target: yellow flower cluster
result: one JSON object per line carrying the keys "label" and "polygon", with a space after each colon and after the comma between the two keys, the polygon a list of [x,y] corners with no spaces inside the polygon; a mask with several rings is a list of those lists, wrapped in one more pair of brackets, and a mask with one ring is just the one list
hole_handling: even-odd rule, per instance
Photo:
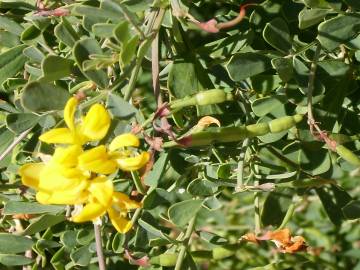
{"label": "yellow flower cluster", "polygon": [[83,150],[83,145],[89,142],[94,142],[103,139],[107,133],[111,123],[111,117],[102,104],[94,104],[80,121],[75,121],[75,114],[78,103],[77,98],[71,98],[67,103],[64,110],[64,119],[67,127],[52,129],[38,137],[41,141],[51,144],[60,144],[64,146],[57,146],[54,153],[49,162],[23,164],[19,171],[23,184],[36,190],[36,200],[43,204],[54,204],[79,205],[77,213],[72,216],[71,220],[75,222],[93,221],[107,213],[113,225],[119,232],[125,233],[133,226],[127,218],[127,211],[138,208],[142,205],[132,200],[125,194],[114,191],[113,183],[105,176],[115,172],[119,169],[126,171],[138,170],[148,162],[150,157],[148,152],[136,153],[135,148],[139,147],[140,141],[135,135],[128,133],[115,137],[108,147],[101,145],[87,150]]}

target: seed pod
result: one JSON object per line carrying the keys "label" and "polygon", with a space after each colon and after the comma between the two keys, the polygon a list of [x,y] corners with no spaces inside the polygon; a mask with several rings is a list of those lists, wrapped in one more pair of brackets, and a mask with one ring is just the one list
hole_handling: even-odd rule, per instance
{"label": "seed pod", "polygon": [[273,133],[277,133],[282,131],[287,130],[294,126],[294,125],[302,120],[303,116],[298,114],[297,115],[291,116],[287,116],[283,117],[273,120],[268,123],[269,124],[270,132]]}
{"label": "seed pod", "polygon": [[233,99],[233,95],[230,93],[226,93],[225,91],[218,89],[212,89],[214,90],[210,90],[202,92],[201,92],[195,95],[196,103],[196,105],[201,105],[199,106],[206,105],[222,103],[226,101],[234,100]]}
{"label": "seed pod", "polygon": [[261,136],[269,133],[270,131],[270,129],[268,123],[257,123],[259,124],[254,124],[246,126],[246,129],[248,137],[250,137]]}
{"label": "seed pod", "polygon": [[358,157],[350,150],[344,146],[342,145],[337,145],[336,147],[336,151],[338,155],[351,164],[356,166],[360,166],[360,161],[359,157]]}
{"label": "seed pod", "polygon": [[220,260],[231,256],[235,254],[235,250],[229,249],[222,247],[216,247],[212,250],[213,254],[213,259],[218,260]]}
{"label": "seed pod", "polygon": [[171,266],[175,266],[178,255],[179,254],[171,253],[164,253],[166,254],[161,254],[159,257],[159,265],[168,267]]}
{"label": "seed pod", "polygon": [[293,116],[288,116],[282,117],[278,119],[273,120],[267,123],[260,123],[246,126],[234,127],[212,128],[200,132],[196,132],[181,138],[177,142],[173,141],[167,142],[163,145],[164,148],[178,146],[188,147],[201,146],[209,145],[216,142],[221,143],[233,142],[240,141],[246,138],[251,138],[264,135],[268,133],[275,133],[279,132],[284,131],[294,126],[302,120],[303,116],[298,114]]}
{"label": "seed pod", "polygon": [[222,103],[226,101],[230,101],[233,100],[233,95],[230,93],[225,92],[224,90],[218,89],[213,89],[211,90],[203,91],[192,96],[183,98],[183,99],[176,100],[170,104],[170,108],[173,109],[177,109],[189,106],[197,106],[195,105],[201,106]]}

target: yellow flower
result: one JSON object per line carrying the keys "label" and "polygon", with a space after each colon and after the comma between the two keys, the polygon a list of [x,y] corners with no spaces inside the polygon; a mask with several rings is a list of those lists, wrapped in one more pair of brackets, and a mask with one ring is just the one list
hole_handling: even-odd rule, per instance
{"label": "yellow flower", "polygon": [[139,153],[133,148],[139,148],[140,140],[134,134],[124,134],[116,137],[111,143],[108,150],[103,144],[83,152],[82,145],[91,141],[98,141],[104,138],[110,126],[110,115],[102,105],[98,104],[93,105],[85,116],[79,121],[75,122],[75,114],[78,103],[77,99],[71,97],[64,108],[64,119],[67,127],[52,129],[38,137],[42,141],[48,143],[71,144],[66,147],[57,147],[50,161],[45,163],[32,163],[23,165],[19,171],[23,184],[36,190],[36,200],[43,204],[54,204],[77,205],[75,209],[83,208],[72,217],[72,221],[77,222],[93,221],[107,213],[114,227],[121,233],[127,232],[132,226],[131,221],[126,218],[129,210],[141,207],[140,203],[131,200],[127,195],[114,191],[113,182],[103,175],[114,173],[120,168],[125,171],[132,171],[140,169],[149,161],[150,155],[146,152]]}
{"label": "yellow flower", "polygon": [[88,194],[87,189],[89,185],[89,174],[81,170],[77,167],[77,158],[82,152],[81,146],[75,145],[65,148],[60,147],[56,149],[54,154],[49,163],[30,163],[22,166],[19,171],[23,184],[33,188],[37,191],[36,200],[43,204],[78,204],[86,201]]}
{"label": "yellow flower", "polygon": [[105,108],[100,104],[96,104],[91,107],[85,117],[79,123],[75,123],[75,115],[76,109],[78,102],[76,98],[72,97],[68,101],[65,107],[64,112],[64,119],[67,127],[63,128],[54,128],[43,134],[38,138],[42,141],[47,143],[72,144],[76,144],[81,145],[91,141],[96,141],[100,140],[104,138],[109,129],[111,120],[109,114]]}
{"label": "yellow flower", "polygon": [[109,151],[106,150],[105,146],[101,145],[86,151],[79,156],[79,166],[84,170],[90,171],[95,173],[110,174],[114,172],[119,168],[124,171],[133,171],[137,170],[141,168],[149,161],[150,157],[149,152],[142,152],[138,155],[135,150],[126,149],[130,147],[135,148],[139,147],[140,143],[139,139],[134,135],[130,133],[125,133],[114,138],[114,140],[110,143],[109,147]]}
{"label": "yellow flower", "polygon": [[74,222],[79,222],[94,221],[103,215],[107,212],[110,220],[117,231],[121,233],[125,233],[131,229],[132,225],[131,221],[127,219],[127,211],[141,207],[141,204],[137,202],[132,200],[126,195],[122,193],[118,192],[113,192],[112,182],[106,179],[106,177],[99,177],[91,183],[89,188],[90,194],[88,201],[80,212],[74,215],[71,219]]}

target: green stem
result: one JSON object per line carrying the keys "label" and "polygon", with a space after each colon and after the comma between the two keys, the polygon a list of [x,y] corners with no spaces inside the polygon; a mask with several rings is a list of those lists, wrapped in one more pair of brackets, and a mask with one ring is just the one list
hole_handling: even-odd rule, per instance
{"label": "green stem", "polygon": [[124,16],[127,20],[128,21],[132,24],[135,29],[139,34],[141,37],[141,39],[144,39],[145,36],[143,32],[133,18],[131,14],[124,4],[120,3],[118,3],[119,6]]}
{"label": "green stem", "polygon": [[124,98],[125,101],[129,101],[135,88],[136,83],[137,79],[141,66],[143,59],[143,58],[139,59],[138,58],[136,65],[131,74],[131,76],[129,82],[128,88],[127,88],[125,93]]}
{"label": "green stem", "polygon": [[225,163],[224,161],[218,152],[213,146],[211,149],[212,152],[219,162],[220,163],[222,164]]}
{"label": "green stem", "polygon": [[[163,9],[159,9],[158,11],[154,11],[151,15],[149,19],[149,21],[154,23],[150,23],[145,31],[145,35],[152,34],[148,39],[153,40],[156,36],[156,35],[160,28],[163,19],[165,14],[165,10]],[[128,87],[125,91],[124,98],[125,101],[129,101],[135,89],[136,83],[141,66],[145,55],[141,55],[137,60],[136,65],[131,74]],[[149,40],[145,40],[142,42],[149,42]],[[141,47],[140,45],[139,50]]]}
{"label": "green stem", "polygon": [[311,121],[315,122],[313,114],[312,105],[312,99],[314,87],[316,71],[317,69],[317,64],[320,54],[321,49],[321,45],[319,44],[317,44],[313,61],[311,65],[309,77],[308,87],[307,91],[307,95],[308,101],[307,99],[307,104],[308,112],[307,110],[309,122]]}
{"label": "green stem", "polygon": [[106,99],[109,93],[109,91],[105,90],[103,91],[102,91],[96,96],[85,102],[80,105],[80,110],[81,110],[90,106],[104,99]]}
{"label": "green stem", "polygon": [[242,189],[243,184],[244,166],[244,160],[248,145],[249,145],[250,139],[248,138],[246,138],[243,142],[240,155],[239,154],[239,159],[237,171],[237,185],[235,189],[235,191],[238,191]]}
{"label": "green stem", "polygon": [[137,190],[140,194],[145,194],[146,192],[146,191],[142,183],[138,173],[137,171],[131,171],[131,174]]}
{"label": "green stem", "polygon": [[[255,234],[257,234],[258,235],[261,231],[261,226],[260,207],[260,192],[255,192],[254,195],[254,207],[255,211],[254,215],[255,229]],[[254,174],[259,174],[259,170],[258,165],[255,165],[254,168],[255,171]],[[259,181],[257,180],[254,181],[254,186],[258,186],[259,185]]]}
{"label": "green stem", "polygon": [[131,223],[134,224],[135,224],[137,220],[140,216],[142,209],[143,208],[139,208],[137,209],[136,209],[133,216],[132,215]]}
{"label": "green stem", "polygon": [[174,270],[182,270],[182,266],[186,251],[191,241],[191,235],[194,229],[195,225],[196,216],[194,216],[190,221],[186,230],[184,238],[184,242],[180,250],[179,254],[177,258],[176,264]]}
{"label": "green stem", "polygon": [[291,203],[289,207],[283,220],[281,224],[277,229],[280,230],[284,228],[285,228],[285,227],[290,220],[294,212],[295,208],[295,203]]}
{"label": "green stem", "polygon": [[32,129],[33,128],[31,128],[24,131],[17,137],[14,140],[0,155],[0,161],[2,161],[17,145],[29,134]]}
{"label": "green stem", "polygon": [[99,225],[94,223],[94,229],[95,237],[96,249],[98,261],[99,270],[106,270],[106,268],[104,256],[102,246],[101,234],[100,227]]}

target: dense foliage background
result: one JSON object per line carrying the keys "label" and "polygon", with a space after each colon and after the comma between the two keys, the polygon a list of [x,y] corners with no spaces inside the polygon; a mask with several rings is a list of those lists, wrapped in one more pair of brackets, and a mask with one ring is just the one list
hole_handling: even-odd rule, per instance
{"label": "dense foliage background", "polygon": [[[143,140],[142,149],[153,152],[153,161],[141,172],[145,193],[137,190],[130,174],[122,172],[111,176],[117,189],[143,202],[143,208],[128,216],[134,220],[133,230],[126,234],[117,233],[105,216],[101,226],[103,246],[107,269],[288,269],[360,269],[360,228],[359,173],[356,156],[340,155],[335,145],[344,145],[359,157],[360,109],[359,71],[360,65],[360,2],[356,0],[275,0],[257,1],[246,7],[246,14],[242,21],[221,29],[216,26],[237,18],[243,0],[206,1],[150,0],[57,1],[3,0],[0,4],[0,200],[2,207],[0,222],[0,261],[1,269],[45,269],[99,269],[92,223],[77,224],[67,221],[70,207],[37,204],[33,191],[22,186],[17,172],[20,165],[40,159],[53,152],[53,146],[38,142],[39,135],[50,128],[63,125],[62,111],[67,100],[73,94],[82,99],[81,110],[86,111],[89,106],[98,102],[105,104],[112,116],[112,129],[105,142],[122,133],[143,128],[138,134]],[[260,123],[297,113],[305,115],[303,121],[287,130],[228,143],[212,143],[195,147],[161,147],[161,137],[165,143],[191,130],[203,116],[214,116],[224,127]],[[259,236],[284,228],[305,239],[307,247],[292,252],[280,250],[269,240],[246,241],[243,235],[254,232]],[[166,105],[208,89],[220,89],[233,95],[233,100],[226,101],[212,97],[204,103],[173,110],[168,116],[163,116]]]}

